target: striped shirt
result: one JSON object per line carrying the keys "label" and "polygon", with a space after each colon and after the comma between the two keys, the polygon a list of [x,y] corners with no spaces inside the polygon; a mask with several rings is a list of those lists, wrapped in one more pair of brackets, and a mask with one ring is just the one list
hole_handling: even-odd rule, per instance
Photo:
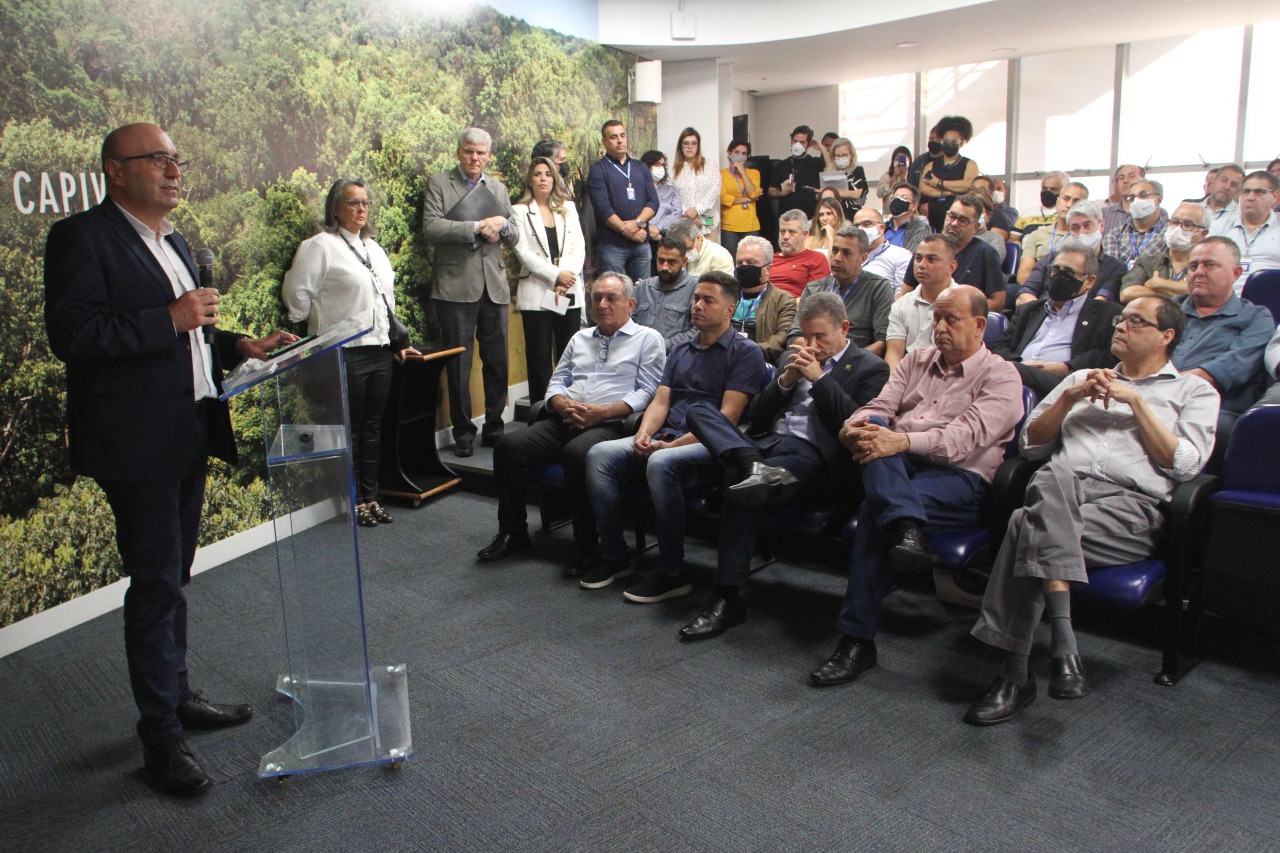
{"label": "striped shirt", "polygon": [[[1086,476],[1140,492],[1160,500],[1168,500],[1177,483],[1193,479],[1207,463],[1213,447],[1219,408],[1219,396],[1210,384],[1196,376],[1180,374],[1169,362],[1154,374],[1131,381],[1117,372],[1120,379],[1133,385],[1160,422],[1178,438],[1171,469],[1162,468],[1150,457],[1141,439],[1131,407],[1113,400],[1109,404],[1084,398],[1076,402],[1064,420],[1058,438],[1048,444],[1028,445],[1025,426],[1020,441],[1026,457],[1040,460],[1058,451],[1078,475]],[[1027,428],[1069,388],[1085,381],[1091,370],[1077,370],[1067,377],[1035,408],[1027,420]]]}

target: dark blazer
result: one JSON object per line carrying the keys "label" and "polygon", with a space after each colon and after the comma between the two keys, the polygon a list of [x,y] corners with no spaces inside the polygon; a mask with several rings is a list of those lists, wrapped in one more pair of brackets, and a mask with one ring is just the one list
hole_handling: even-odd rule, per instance
{"label": "dark blazer", "polygon": [[[145,243],[114,202],[108,199],[95,207],[57,222],[48,233],[45,255],[45,320],[52,353],[67,364],[67,403],[72,467],[76,472],[96,479],[131,483],[168,484],[179,482],[190,469],[197,440],[190,335],[176,334],[167,307],[176,300],[169,279]],[[232,464],[237,459],[227,404],[216,400],[209,405],[209,453]],[[236,363],[235,343],[242,336],[218,330],[213,348],[213,380],[221,391],[222,366]],[[198,274],[186,242],[176,232],[168,237],[196,282]]]}
{"label": "dark blazer", "polygon": [[[1078,315],[1072,337],[1071,358],[1066,362],[1071,371],[1092,368],[1111,368],[1119,362],[1110,350],[1113,331],[1112,317],[1121,313],[1123,307],[1115,302],[1086,298]],[[1022,353],[1034,338],[1046,318],[1047,296],[1017,307],[1010,324],[1001,338],[991,345],[991,351],[1011,361],[1020,361]]]}
{"label": "dark blazer", "polygon": [[[852,343],[829,374],[822,376],[812,386],[810,393],[815,401],[819,421],[822,427],[837,437],[845,420],[861,407],[877,396],[889,378],[890,372],[887,362]],[[776,421],[784,412],[795,391],[795,386],[789,391],[783,390],[775,377],[751,401],[747,413],[750,435],[771,434]],[[833,466],[853,465],[851,454],[841,452],[834,458],[824,458],[827,464]],[[787,358],[785,353],[778,361],[778,375],[782,372]]]}

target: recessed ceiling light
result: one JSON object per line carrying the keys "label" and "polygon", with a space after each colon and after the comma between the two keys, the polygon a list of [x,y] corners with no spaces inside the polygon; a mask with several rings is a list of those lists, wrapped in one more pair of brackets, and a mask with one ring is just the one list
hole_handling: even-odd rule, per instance
{"label": "recessed ceiling light", "polygon": [[921,44],[919,42],[911,41],[896,43],[896,48],[913,48],[918,46]]}

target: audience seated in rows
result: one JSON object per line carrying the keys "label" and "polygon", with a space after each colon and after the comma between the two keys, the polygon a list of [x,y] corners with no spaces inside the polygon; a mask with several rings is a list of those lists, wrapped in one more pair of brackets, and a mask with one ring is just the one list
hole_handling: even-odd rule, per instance
{"label": "audience seated in rows", "polygon": [[1089,198],[1088,188],[1079,182],[1068,182],[1057,196],[1053,207],[1054,213],[1050,223],[1044,227],[1038,227],[1026,235],[1021,241],[1022,255],[1016,275],[1017,284],[1024,284],[1034,269],[1037,262],[1057,250],[1058,244],[1070,236],[1070,232],[1067,221],[1067,214],[1074,205]]}
{"label": "audience seated in rows", "polygon": [[698,223],[687,218],[682,218],[672,223],[667,230],[667,236],[682,241],[686,249],[686,270],[689,275],[696,279],[706,272],[713,270],[732,274],[734,266],[733,256],[723,247],[704,235]]}
{"label": "audience seated in rows", "polygon": [[[1054,171],[1048,173],[1041,179],[1040,204],[1038,211],[1033,214],[1024,214],[1016,220],[1011,233],[1013,241],[1025,241],[1026,237],[1038,230],[1054,224],[1059,218],[1063,210],[1059,206],[1060,197],[1064,189],[1072,180],[1066,172]],[[1084,197],[1088,197],[1087,188]]]}
{"label": "audience seated in rows", "polygon": [[1184,201],[1175,208],[1173,215],[1167,222],[1164,234],[1165,250],[1159,253],[1150,253],[1140,256],[1121,280],[1120,302],[1124,304],[1144,296],[1161,295],[1173,297],[1183,297],[1187,294],[1186,275],[1192,247],[1207,236],[1212,220],[1212,214],[1207,207],[1192,201]]}
{"label": "audience seated in rows", "polygon": [[[1112,178],[1110,194],[1102,207],[1103,221],[1103,231],[1114,232],[1120,230],[1130,213],[1128,197],[1133,184],[1146,177],[1145,168],[1137,165],[1127,164],[1119,167]],[[1161,210],[1163,217],[1167,219],[1167,211]]]}
{"label": "audience seated in rows", "polygon": [[892,371],[907,354],[919,349],[933,346],[933,319],[935,302],[942,293],[955,285],[952,275],[956,267],[954,238],[944,234],[926,236],[916,247],[912,271],[920,286],[895,301],[890,310],[886,338],[885,359]]}
{"label": "audience seated in rows", "polygon": [[[997,254],[990,245],[976,237],[983,208],[981,199],[971,194],[956,199],[945,215],[944,233],[954,241],[956,267],[951,276],[957,284],[969,284],[976,287],[986,295],[992,311],[1002,310],[1006,297],[1006,280]],[[912,289],[919,283],[913,270],[909,270],[904,281],[904,287]]]}
{"label": "audience seated in rows", "polygon": [[1240,251],[1240,270],[1234,285],[1235,293],[1239,296],[1249,275],[1258,271],[1280,268],[1280,214],[1273,211],[1280,187],[1280,179],[1269,172],[1260,170],[1247,175],[1240,190],[1238,210],[1217,218],[1210,229],[1212,235],[1228,237],[1235,242]]}
{"label": "audience seated in rows", "polygon": [[890,281],[896,293],[901,286],[912,261],[912,252],[890,243],[885,238],[884,216],[872,207],[864,207],[858,211],[853,220],[853,225],[864,231],[868,239],[868,256],[863,268]]}
{"label": "audience seated in rows", "polygon": [[1166,248],[1164,234],[1168,218],[1160,206],[1163,199],[1163,186],[1158,181],[1143,179],[1132,183],[1124,199],[1130,210],[1121,221],[1117,229],[1106,228],[1102,248],[1103,253],[1115,257],[1131,269],[1141,255],[1162,253]]}
{"label": "audience seated in rows", "polygon": [[886,241],[909,252],[914,252],[916,246],[921,240],[932,232],[928,222],[919,216],[918,205],[920,198],[919,190],[913,185],[905,182],[894,185],[888,207],[890,216],[886,223],[885,234]]}
{"label": "audience seated in rows", "polygon": [[[850,325],[849,338],[857,346],[877,356],[884,356],[889,313],[894,301],[893,285],[886,279],[864,269],[868,243],[865,233],[851,225],[845,225],[835,237],[832,249],[831,275],[809,283],[804,289],[801,299],[815,293],[830,292],[837,294],[845,306]],[[803,335],[797,318],[790,329],[787,338],[788,345]]]}
{"label": "audience seated in rows", "polygon": [[988,230],[999,237],[1003,241],[1011,241],[1013,229],[1019,217],[1018,210],[1007,204],[1007,194],[1004,182],[989,175],[980,175],[973,181],[972,192],[983,193],[991,200],[993,208],[987,224]]}
{"label": "audience seated in rows", "polygon": [[820,252],[804,248],[810,221],[803,212],[798,210],[789,210],[779,215],[779,233],[778,240],[779,252],[775,255],[771,275],[772,283],[795,298],[799,298],[806,284],[831,274],[827,257]]}
{"label": "audience seated in rows", "polygon": [[[1102,252],[1101,246],[1103,237],[1102,215],[1096,203],[1089,201],[1082,201],[1073,206],[1067,215],[1068,231],[1073,237],[1098,254],[1098,279],[1090,296],[1112,300],[1117,299],[1121,280],[1127,268],[1121,261]],[[1015,304],[1020,305],[1043,296],[1047,274],[1054,261],[1054,254],[1046,254],[1036,265],[1024,284],[1019,289]]]}
{"label": "audience seated in rows", "polygon": [[689,311],[697,278],[689,275],[686,266],[686,241],[668,235],[659,240],[656,258],[657,275],[635,282],[636,307],[633,314],[635,321],[641,325],[656,329],[664,338],[668,352],[678,344],[695,338],[697,334],[691,323]]}
{"label": "audience seated in rows", "polygon": [[785,349],[797,308],[795,298],[770,283],[771,266],[774,255],[772,244],[759,236],[749,235],[739,239],[734,275],[741,288],[741,296],[732,319],[733,327],[759,345],[767,362],[775,362]]}

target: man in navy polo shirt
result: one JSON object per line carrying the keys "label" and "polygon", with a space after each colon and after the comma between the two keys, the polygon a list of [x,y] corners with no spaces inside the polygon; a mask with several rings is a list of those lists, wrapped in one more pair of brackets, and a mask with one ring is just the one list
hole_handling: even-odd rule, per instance
{"label": "man in navy polo shirt", "polygon": [[587,491],[595,511],[601,544],[601,560],[579,582],[584,589],[602,588],[632,573],[623,533],[623,484],[644,477],[648,484],[655,512],[660,561],[659,570],[626,591],[623,596],[634,603],[652,603],[689,593],[693,587],[684,564],[684,485],[719,483],[721,466],[688,429],[685,413],[695,401],[711,402],[736,426],[752,396],[759,392],[765,381],[765,362],[760,348],[730,325],[741,288],[731,275],[715,271],[703,274],[695,287],[690,315],[698,338],[678,344],[669,354],[662,379],[634,438],[625,438],[596,444],[587,455]]}
{"label": "man in navy polo shirt", "polygon": [[656,190],[648,169],[643,163],[628,156],[626,127],[619,120],[609,120],[602,126],[602,141],[607,154],[590,167],[587,184],[588,194],[594,211],[601,271],[624,272],[636,282],[650,275],[650,249],[648,241],[648,223],[658,210],[659,203]]}

